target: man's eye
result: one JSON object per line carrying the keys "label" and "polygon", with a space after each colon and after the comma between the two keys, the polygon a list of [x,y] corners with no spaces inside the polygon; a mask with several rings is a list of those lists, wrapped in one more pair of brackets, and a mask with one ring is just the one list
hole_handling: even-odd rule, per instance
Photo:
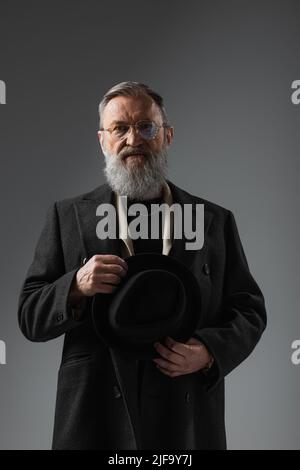
{"label": "man's eye", "polygon": [[144,131],[148,131],[152,129],[153,125],[153,124],[154,123],[150,122],[144,121],[146,122],[140,122],[138,126],[139,128],[139,130]]}
{"label": "man's eye", "polygon": [[127,132],[128,130],[128,126],[124,125],[119,125],[114,127],[114,132],[118,133],[119,134],[123,134]]}

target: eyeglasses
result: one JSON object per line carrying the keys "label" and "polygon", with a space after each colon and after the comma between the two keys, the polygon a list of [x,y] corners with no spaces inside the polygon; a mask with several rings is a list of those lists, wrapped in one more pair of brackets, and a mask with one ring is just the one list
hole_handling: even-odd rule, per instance
{"label": "eyeglasses", "polygon": [[117,124],[110,128],[106,129],[100,127],[100,131],[108,131],[115,140],[120,140],[124,138],[127,134],[130,128],[134,127],[142,139],[151,140],[155,139],[157,135],[160,128],[168,128],[169,126],[164,123],[162,125],[158,125],[152,121],[147,121],[143,120],[138,122],[134,124]]}

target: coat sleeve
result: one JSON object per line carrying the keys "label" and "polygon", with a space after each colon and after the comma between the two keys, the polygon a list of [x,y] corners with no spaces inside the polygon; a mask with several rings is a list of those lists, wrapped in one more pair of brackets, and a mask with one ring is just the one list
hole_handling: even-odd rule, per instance
{"label": "coat sleeve", "polygon": [[73,311],[71,307],[68,303],[68,294],[77,269],[67,272],[65,270],[64,259],[62,249],[56,203],[49,210],[47,216],[45,225],[39,238],[35,252],[33,261],[29,269],[19,297],[18,314],[18,319],[21,331],[27,339],[38,342],[41,341],[47,341],[63,334],[67,331],[79,325],[81,322],[76,321],[73,317]]}
{"label": "coat sleeve", "polygon": [[248,357],[259,340],[266,326],[266,314],[264,298],[260,289],[251,274],[240,239],[233,214],[229,210],[225,228],[226,260],[224,278],[224,292],[220,315],[220,323],[215,326],[197,330],[194,336],[204,343],[214,358],[214,365],[206,375],[209,387],[213,387],[243,361]]}

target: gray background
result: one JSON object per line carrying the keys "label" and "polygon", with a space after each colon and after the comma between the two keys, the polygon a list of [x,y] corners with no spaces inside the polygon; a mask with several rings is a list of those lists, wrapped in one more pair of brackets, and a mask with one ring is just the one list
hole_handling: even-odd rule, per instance
{"label": "gray background", "polygon": [[298,1],[242,1],[102,1],[0,1],[0,78],[7,84],[7,104],[0,107],[1,200],[1,283],[0,338],[7,343],[7,365],[0,367],[0,449],[48,449],[51,444],[57,376],[62,344],[61,339],[42,344],[29,343],[18,330],[16,315],[18,295],[48,208],[52,201],[89,191],[104,181],[102,173],[103,160],[97,141],[97,104],[105,91],[119,81],[132,80],[146,82],[164,96],[170,120],[175,127],[175,138],[170,154],[170,179],[184,189],[224,206],[234,212],[250,267],[265,295],[269,318],[268,328],[254,353],[227,378],[226,410],[228,445],[230,449],[300,449],[300,366],[293,366],[290,359],[292,340],[300,338],[299,299],[299,249],[298,188],[300,133],[300,106],[291,104],[291,81],[300,78],[299,43],[300,10]]}

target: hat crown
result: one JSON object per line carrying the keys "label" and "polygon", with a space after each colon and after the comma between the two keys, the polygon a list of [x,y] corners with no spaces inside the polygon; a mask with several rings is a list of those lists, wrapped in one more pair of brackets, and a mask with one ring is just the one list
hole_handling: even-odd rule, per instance
{"label": "hat crown", "polygon": [[121,337],[131,338],[139,342],[151,341],[155,341],[179,329],[182,320],[186,305],[185,291],[181,281],[174,273],[160,269],[154,269],[140,272],[131,277],[128,281],[124,280],[123,290],[113,299],[109,311],[109,323],[117,335]]}

